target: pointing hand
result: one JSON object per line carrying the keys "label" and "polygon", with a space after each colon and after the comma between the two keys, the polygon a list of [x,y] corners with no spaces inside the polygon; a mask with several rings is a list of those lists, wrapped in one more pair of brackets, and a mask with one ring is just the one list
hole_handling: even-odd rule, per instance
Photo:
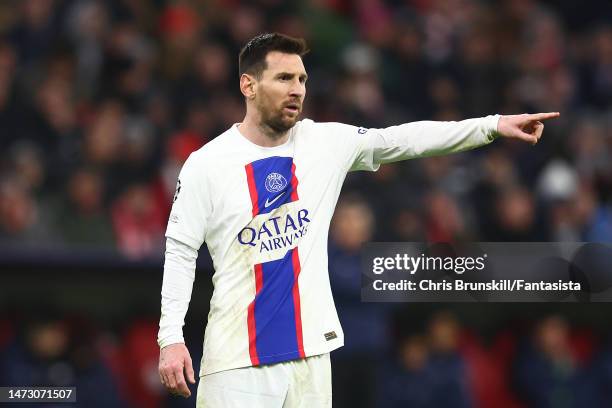
{"label": "pointing hand", "polygon": [[500,118],[497,131],[502,136],[520,139],[535,145],[539,140],[542,135],[544,127],[542,121],[554,118],[559,117],[559,112],[551,112],[547,113],[528,114],[514,115],[505,115]]}

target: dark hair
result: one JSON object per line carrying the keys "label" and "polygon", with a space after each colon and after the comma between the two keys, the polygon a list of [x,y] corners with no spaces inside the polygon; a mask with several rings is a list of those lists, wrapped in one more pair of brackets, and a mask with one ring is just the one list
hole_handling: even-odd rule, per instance
{"label": "dark hair", "polygon": [[301,38],[295,38],[279,33],[268,33],[261,34],[251,39],[242,49],[239,54],[239,75],[247,73],[256,77],[260,78],[263,71],[267,68],[266,61],[266,57],[269,52],[276,51],[289,54],[296,54],[301,57],[309,51],[305,40]]}

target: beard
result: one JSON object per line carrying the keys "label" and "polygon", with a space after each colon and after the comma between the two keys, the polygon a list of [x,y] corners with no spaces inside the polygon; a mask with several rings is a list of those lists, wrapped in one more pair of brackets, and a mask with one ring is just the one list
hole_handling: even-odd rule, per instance
{"label": "beard", "polygon": [[281,137],[295,125],[299,118],[301,112],[301,108],[293,117],[286,114],[283,106],[279,109],[271,107],[272,104],[261,103],[258,107],[261,117],[261,125],[270,129],[279,137]]}

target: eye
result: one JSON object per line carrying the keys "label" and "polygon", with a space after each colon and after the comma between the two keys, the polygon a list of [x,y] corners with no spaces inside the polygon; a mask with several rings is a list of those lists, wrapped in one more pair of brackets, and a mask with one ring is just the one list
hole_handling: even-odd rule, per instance
{"label": "eye", "polygon": [[288,74],[282,74],[279,76],[280,80],[287,81],[285,80],[290,80],[292,76]]}

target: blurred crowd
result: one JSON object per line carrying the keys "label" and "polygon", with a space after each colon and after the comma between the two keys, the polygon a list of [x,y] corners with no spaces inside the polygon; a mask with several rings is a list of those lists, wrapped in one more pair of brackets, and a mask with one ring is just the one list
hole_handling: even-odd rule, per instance
{"label": "blurred crowd", "polygon": [[[344,408],[398,408],[402,407],[431,408],[497,408],[612,407],[612,345],[605,312],[590,323],[576,319],[570,321],[567,308],[561,309],[559,304],[528,304],[528,315],[512,308],[509,317],[492,316],[486,312],[501,309],[501,305],[455,305],[451,308],[434,305],[421,308],[419,304],[361,303],[361,280],[357,278],[362,270],[361,248],[374,234],[374,214],[364,199],[357,195],[347,194],[338,204],[331,228],[331,243],[329,249],[330,280],[345,335],[345,346],[332,353],[333,366],[334,406]],[[459,319],[457,314],[473,310],[476,318],[470,321],[469,316]],[[591,305],[589,315],[594,317],[595,305]]]}
{"label": "blurred crowd", "polygon": [[278,31],[306,38],[312,50],[304,60],[310,77],[304,115],[318,121],[336,121],[377,128],[414,120],[456,120],[496,113],[560,111],[563,117],[547,124],[544,140],[536,147],[503,141],[475,152],[385,166],[375,174],[356,174],[349,177],[346,191],[359,191],[373,212],[376,240],[442,240],[465,239],[487,241],[608,240],[612,238],[610,195],[612,188],[612,7],[608,1],[592,1],[581,7],[570,1],[385,0],[239,1],[155,0],[27,0],[0,3],[0,240],[3,245],[83,245],[113,247],[132,257],[159,254],[177,174],[187,156],[243,117],[244,109],[237,81],[237,52],[248,39],[263,31]]}
{"label": "blurred crowd", "polygon": [[[496,0],[316,0],[288,2],[280,0],[24,0],[0,2],[0,249],[36,247],[107,248],[136,259],[163,254],[165,228],[179,170],[188,155],[243,118],[245,106],[238,88],[237,55],[243,43],[260,32],[277,31],[306,39],[312,51],[304,58],[309,77],[304,116],[319,121],[337,121],[371,128],[418,120],[455,120],[492,114],[561,111],[562,117],[546,124],[544,139],[535,147],[502,139],[485,148],[461,154],[386,165],[377,172],[350,174],[332,226],[329,261],[332,284],[348,344],[334,355],[334,384],[339,407],[532,406],[586,406],[583,401],[610,406],[612,353],[560,316],[545,317],[521,335],[500,331],[488,346],[448,312],[420,319],[420,329],[389,334],[393,327],[414,327],[392,321],[397,311],[386,305],[360,303],[359,247],[365,241],[612,241],[612,4],[607,0],[576,1]],[[164,398],[156,374],[155,322],[134,323],[115,343],[82,321],[35,314],[36,319],[0,321],[0,383],[66,384],[78,378],[81,389],[102,391],[107,399],[87,400],[87,406],[159,406]]]}
{"label": "blurred crowd", "polygon": [[[333,365],[334,406],[341,408],[500,408],[608,407],[612,405],[612,345],[602,332],[568,319],[560,314],[547,312],[535,314],[527,321],[522,318],[497,323],[497,329],[484,334],[446,308],[436,308],[419,315],[406,309],[398,309],[389,327],[395,339],[384,349],[377,348],[368,340],[355,344],[355,337],[348,337],[347,347],[332,353]],[[169,395],[161,385],[157,369],[159,350],[154,340],[157,330],[157,319],[137,318],[112,327],[75,312],[67,315],[47,307],[43,310],[35,309],[6,318],[0,317],[0,385],[5,386],[35,386],[76,387],[77,407],[98,408],[178,408],[195,406],[196,385],[190,385],[192,396],[188,399]],[[199,369],[201,333],[194,322],[185,335],[191,350],[196,373]]]}

